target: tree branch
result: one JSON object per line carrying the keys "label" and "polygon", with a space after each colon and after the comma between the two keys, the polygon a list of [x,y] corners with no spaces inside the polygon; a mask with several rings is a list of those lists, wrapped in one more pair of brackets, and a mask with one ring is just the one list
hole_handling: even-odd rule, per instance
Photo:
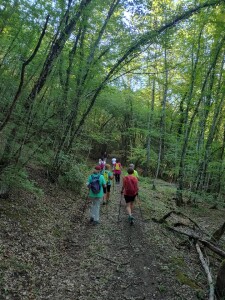
{"label": "tree branch", "polygon": [[204,269],[206,273],[209,286],[209,300],[214,300],[214,288],[212,276],[210,272],[209,267],[206,262],[203,256],[202,252],[198,243],[196,243],[196,249],[199,255],[199,258]]}
{"label": "tree branch", "polygon": [[41,43],[45,34],[46,30],[50,15],[47,15],[45,23],[41,34],[37,44],[33,52],[29,58],[25,61],[23,62],[21,72],[20,78],[20,82],[16,93],[14,97],[14,99],[12,103],[4,120],[0,126],[0,131],[2,131],[7,124],[11,116],[13,110],[18,100],[21,93],[24,82],[24,78],[26,66],[33,60],[39,49],[41,45]]}

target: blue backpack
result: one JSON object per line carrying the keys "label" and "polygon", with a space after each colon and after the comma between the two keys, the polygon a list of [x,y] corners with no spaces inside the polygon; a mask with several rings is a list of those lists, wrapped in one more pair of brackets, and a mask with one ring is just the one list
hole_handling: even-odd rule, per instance
{"label": "blue backpack", "polygon": [[91,175],[91,179],[92,179],[91,183],[89,185],[90,188],[94,194],[98,194],[99,193],[101,188],[100,183],[100,176],[99,174],[97,175]]}

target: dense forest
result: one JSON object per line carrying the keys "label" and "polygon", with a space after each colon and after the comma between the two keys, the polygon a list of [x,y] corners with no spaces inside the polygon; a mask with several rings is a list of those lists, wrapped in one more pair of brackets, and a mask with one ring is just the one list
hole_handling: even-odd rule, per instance
{"label": "dense forest", "polygon": [[[225,198],[225,53],[225,0],[28,0],[0,0],[0,180],[0,215],[5,228],[3,239],[9,241],[18,228],[8,221],[13,215],[12,211],[16,208],[15,218],[19,218],[18,210],[27,206],[11,204],[4,199],[14,199],[16,193],[29,193],[26,215],[37,206],[36,211],[45,217],[54,218],[59,222],[60,217],[66,217],[58,223],[63,227],[68,215],[62,211],[67,204],[60,192],[74,193],[67,199],[74,200],[74,195],[81,198],[90,168],[97,163],[102,151],[107,151],[109,158],[118,157],[124,166],[133,163],[139,172],[144,196],[156,188],[155,183],[161,181],[172,185],[175,205],[169,213],[167,205],[163,217],[158,215],[157,223],[161,224],[174,214],[197,226],[195,222],[180,211],[183,207],[197,207],[198,200],[214,208],[212,218],[219,215],[218,221],[209,223],[211,234],[218,242],[225,231],[225,223],[216,231],[224,219],[224,211],[216,213],[218,207],[224,208]],[[61,295],[55,294],[60,280],[53,284],[54,288],[48,295],[44,288],[31,297],[16,296],[16,290],[7,298],[7,291],[3,287],[2,271],[8,268],[4,260],[10,256],[5,255],[0,262],[0,288],[6,299],[91,299],[87,298],[64,298],[65,290]],[[52,219],[53,239],[60,239],[60,250],[71,247],[63,234]],[[159,194],[150,194],[155,207],[151,207],[151,213],[157,211]],[[65,258],[65,277],[71,264],[68,254]],[[157,299],[196,299],[180,297],[172,298],[169,290],[167,296]],[[53,210],[55,198],[59,200],[56,204],[62,206],[59,213]],[[38,221],[39,217],[33,216],[21,224]],[[225,252],[214,247],[213,251],[225,258]],[[119,272],[129,263],[123,262],[114,271]],[[144,229],[133,236],[134,240],[142,237]],[[123,292],[122,285],[117,298],[102,297],[101,299],[118,299]],[[199,210],[202,220],[210,214]],[[144,261],[133,267],[141,268],[146,268]],[[151,252],[151,260],[158,251],[157,247]],[[113,235],[116,229],[108,226],[108,231]],[[118,248],[127,236],[123,235],[118,243]],[[157,291],[163,294],[164,288],[159,284]],[[202,245],[209,247],[210,243],[202,239]],[[49,195],[57,186],[57,195]],[[78,264],[85,253],[80,251]],[[150,223],[151,230],[158,230],[156,226]],[[113,265],[117,264],[114,259],[107,259]],[[196,247],[201,257],[201,250],[197,242]],[[168,239],[166,243],[172,248],[173,244]],[[50,204],[52,211],[48,211],[46,203]],[[111,296],[116,289],[110,286]],[[103,227],[101,234],[108,236]],[[41,252],[46,246],[38,245]],[[219,276],[224,278],[224,268]],[[208,278],[211,289],[213,281]],[[214,264],[218,273],[218,262]],[[46,270],[46,280],[50,278]],[[15,199],[21,202],[22,196]],[[135,299],[128,295],[126,299]],[[48,183],[43,182],[40,178],[45,179]],[[4,252],[0,246],[0,254]],[[60,265],[64,258],[60,257]],[[203,295],[197,299],[205,299]],[[114,195],[115,203],[118,197]]]}
{"label": "dense forest", "polygon": [[26,166],[32,163],[44,165],[52,178],[71,185],[74,173],[82,173],[84,162],[89,156],[96,159],[102,149],[119,156],[124,164],[128,161],[132,161],[143,171],[143,175],[177,182],[177,205],[183,205],[183,190],[189,190],[189,196],[194,199],[199,193],[206,193],[216,201],[220,201],[224,194],[224,156],[225,138],[224,115],[224,1],[151,1],[141,0],[121,1],[117,0],[47,1],[2,1],[0,7],[1,16],[0,31],[1,46],[0,55],[0,84],[1,102],[0,125],[1,137],[0,160],[1,169],[0,174],[2,191],[16,185],[25,188],[36,190],[26,175]]}

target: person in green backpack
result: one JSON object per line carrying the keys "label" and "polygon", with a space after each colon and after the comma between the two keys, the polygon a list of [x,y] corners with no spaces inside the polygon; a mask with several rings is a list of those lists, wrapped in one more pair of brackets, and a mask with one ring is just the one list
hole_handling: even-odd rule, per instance
{"label": "person in green backpack", "polygon": [[103,175],[100,173],[101,169],[100,165],[96,166],[92,172],[92,174],[88,177],[87,186],[89,189],[89,198],[91,202],[90,213],[90,224],[95,225],[99,224],[100,210],[100,206],[101,200],[104,194],[103,191],[105,187],[106,189],[106,182]]}
{"label": "person in green backpack", "polygon": [[109,164],[107,164],[106,163],[105,168],[102,172],[102,176],[103,175],[106,182],[106,187],[103,187],[104,194],[103,201],[103,205],[108,204],[109,202],[110,194],[111,184],[111,180],[113,180],[113,174],[110,170],[111,168]]}

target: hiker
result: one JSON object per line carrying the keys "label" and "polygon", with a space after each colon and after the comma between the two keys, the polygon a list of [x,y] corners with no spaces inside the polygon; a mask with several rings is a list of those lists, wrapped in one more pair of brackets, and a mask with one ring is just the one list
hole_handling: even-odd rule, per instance
{"label": "hiker", "polygon": [[102,175],[103,175],[106,182],[106,187],[103,188],[104,194],[103,201],[103,205],[108,204],[109,202],[110,192],[111,184],[111,180],[113,180],[113,174],[110,170],[110,165],[108,164],[105,165],[105,170],[103,170]]}
{"label": "hiker", "polygon": [[100,158],[99,161],[99,165],[102,171],[103,170],[105,169],[105,162],[103,158]]}
{"label": "hiker", "polygon": [[123,177],[123,184],[121,192],[121,194],[124,194],[124,198],[126,203],[126,208],[128,215],[128,219],[131,225],[134,223],[134,218],[132,214],[133,210],[135,197],[138,195],[138,179],[134,176],[133,175],[134,171],[133,168],[128,168],[127,173],[129,174]]}
{"label": "hiker", "polygon": [[135,169],[135,165],[134,164],[130,164],[129,167],[130,169],[131,167],[134,171],[134,173],[132,175],[138,179],[139,179],[139,177],[138,173]]}
{"label": "hiker", "polygon": [[114,173],[116,183],[119,184],[120,182],[120,178],[122,167],[121,163],[120,163],[119,159],[116,159],[116,161],[115,166],[113,171]]}
{"label": "hiker", "polygon": [[112,158],[112,168],[114,171],[115,168],[116,158]]}
{"label": "hiker", "polygon": [[89,197],[91,201],[90,216],[90,223],[94,225],[100,224],[99,223],[100,205],[101,199],[103,196],[103,188],[106,188],[106,182],[103,175],[100,174],[101,168],[100,166],[96,166],[93,172],[88,178]]}
{"label": "hiker", "polygon": [[108,155],[106,151],[105,151],[102,156],[104,161],[105,161],[105,164],[108,157]]}

